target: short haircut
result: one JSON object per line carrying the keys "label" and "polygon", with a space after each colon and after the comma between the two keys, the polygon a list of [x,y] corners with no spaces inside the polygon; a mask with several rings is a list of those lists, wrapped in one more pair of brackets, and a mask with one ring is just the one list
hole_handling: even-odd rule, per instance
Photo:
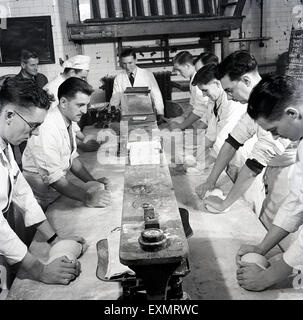
{"label": "short haircut", "polygon": [[134,59],[136,59],[136,53],[134,49],[130,48],[126,49],[125,49],[121,52],[120,57],[121,59],[126,57],[133,56]]}
{"label": "short haircut", "polygon": [[64,97],[68,99],[73,99],[76,95],[78,92],[83,93],[89,96],[94,92],[93,88],[85,81],[81,79],[75,77],[71,77],[63,82],[59,87],[58,90],[58,97],[59,101],[62,97]]}
{"label": "short haircut", "polygon": [[193,60],[193,64],[196,65],[198,61],[201,61],[203,64],[204,65],[211,63],[219,64],[219,59],[214,53],[206,51],[206,52],[201,53],[200,55]]}
{"label": "short haircut", "polygon": [[83,71],[83,69],[68,68],[65,68],[63,72],[63,74],[67,75],[70,71],[74,70],[75,72],[75,74],[77,74]]}
{"label": "short haircut", "polygon": [[39,58],[36,52],[25,49],[24,48],[21,52],[21,62],[27,63],[29,59],[34,58],[32,59],[37,59]]}
{"label": "short haircut", "polygon": [[193,57],[191,53],[187,51],[180,51],[173,59],[173,64],[176,64],[183,65],[188,63],[193,65]]}
{"label": "short haircut", "polygon": [[269,121],[275,121],[281,119],[284,113],[285,108],[293,103],[298,104],[298,103],[302,104],[302,94],[299,89],[298,82],[292,77],[284,75],[272,75],[266,77],[262,79],[252,91],[248,101],[248,106],[247,111],[249,115],[252,119],[256,120],[261,117]]}
{"label": "short haircut", "polygon": [[197,72],[192,82],[193,87],[194,86],[204,84],[204,85],[217,78],[217,64],[215,63],[209,63],[204,66],[198,71]]}
{"label": "short haircut", "polygon": [[37,86],[36,82],[30,79],[19,79],[15,77],[11,77],[6,79],[1,88],[0,93],[0,113],[5,105],[10,104],[16,105],[18,107],[22,108],[26,108],[35,107],[48,110],[50,106],[50,100],[47,94],[44,90]]}
{"label": "short haircut", "polygon": [[236,51],[228,56],[219,64],[218,69],[218,78],[221,79],[225,76],[228,75],[231,81],[238,80],[245,74],[251,72],[258,70],[258,65],[256,60],[253,55],[251,55],[248,51],[240,50]]}

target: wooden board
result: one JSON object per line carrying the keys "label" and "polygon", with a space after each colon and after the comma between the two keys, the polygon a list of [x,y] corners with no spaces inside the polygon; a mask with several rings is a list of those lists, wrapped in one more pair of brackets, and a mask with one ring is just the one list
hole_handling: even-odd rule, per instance
{"label": "wooden board", "polygon": [[[127,166],[125,172],[124,196],[122,218],[122,226],[120,244],[120,259],[121,263],[130,266],[171,263],[178,262],[188,255],[188,244],[184,233],[177,203],[174,193],[170,174],[167,165],[144,165],[142,166]],[[142,249],[138,241],[139,236],[144,229],[144,217],[142,203],[151,203],[159,217],[160,227],[167,236],[169,243],[168,247],[156,252],[149,252]],[[151,190],[145,194],[136,193],[135,186],[142,185],[150,186]]]}
{"label": "wooden board", "polygon": [[291,33],[290,43],[289,48],[289,62],[286,73],[287,75],[292,76],[299,80],[303,80],[303,30],[299,30],[293,29]]}

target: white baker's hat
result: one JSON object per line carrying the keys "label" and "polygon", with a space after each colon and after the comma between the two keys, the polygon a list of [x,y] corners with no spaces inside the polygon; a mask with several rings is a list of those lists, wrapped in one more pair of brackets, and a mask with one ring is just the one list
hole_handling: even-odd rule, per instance
{"label": "white baker's hat", "polygon": [[62,66],[65,70],[65,68],[69,68],[83,70],[89,70],[89,66],[91,59],[89,56],[81,55],[76,55],[65,61]]}

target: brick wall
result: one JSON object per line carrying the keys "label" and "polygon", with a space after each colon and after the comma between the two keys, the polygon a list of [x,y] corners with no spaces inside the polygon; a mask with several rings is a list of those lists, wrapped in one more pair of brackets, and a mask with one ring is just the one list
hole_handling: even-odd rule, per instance
{"label": "brick wall", "polygon": [[[65,61],[66,55],[73,56],[82,49],[73,43],[68,41],[66,26],[67,21],[72,22],[74,21],[74,10],[72,10],[72,0],[0,0],[0,5],[4,4],[9,8],[10,16],[13,17],[39,16],[50,15],[51,17],[53,28],[53,35],[55,54],[55,58],[56,64],[41,65],[39,69],[41,73],[43,73],[50,79],[54,78],[61,70],[59,63],[60,58]],[[0,67],[0,76],[7,74],[19,73],[21,67]]]}
{"label": "brick wall", "polygon": [[[70,56],[81,53],[88,55],[92,58],[91,69],[89,77],[89,81],[96,89],[100,84],[99,79],[107,75],[115,75],[119,70],[116,54],[116,44],[111,43],[99,44],[87,44],[80,46],[76,45],[68,40],[66,28],[66,23],[75,21],[75,13],[72,6],[73,0],[0,0],[0,4],[5,3],[9,6],[12,17],[22,16],[51,15],[52,19],[56,64],[48,65],[41,65],[40,70],[47,75],[51,80],[61,69],[58,63],[60,57],[65,61],[66,55]],[[265,42],[265,46],[261,49],[258,42],[253,42],[247,45],[241,47],[239,43],[234,43],[230,45],[231,50],[236,50],[240,48],[247,48],[255,55],[259,63],[262,64],[275,62],[277,56],[288,49],[290,31],[293,21],[292,10],[296,5],[301,4],[301,0],[264,0],[264,12],[263,35],[273,39]],[[260,22],[260,8],[257,0],[247,0],[244,10],[245,19],[244,20],[242,33],[247,37],[255,37],[259,36]],[[0,75],[11,73],[17,73],[20,67],[0,67]],[[104,0],[100,0],[101,16],[106,17]],[[232,31],[232,37],[239,37],[239,31]],[[142,42],[131,42],[132,45],[142,45]],[[215,53],[220,54],[219,44]],[[159,70],[159,68],[150,70],[155,71]],[[192,53],[199,53],[197,50]],[[170,70],[170,67],[165,68]]]}

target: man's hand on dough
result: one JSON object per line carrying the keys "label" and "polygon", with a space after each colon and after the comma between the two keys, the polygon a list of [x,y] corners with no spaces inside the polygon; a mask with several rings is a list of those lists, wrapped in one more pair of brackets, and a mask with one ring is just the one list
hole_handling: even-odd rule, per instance
{"label": "man's hand on dough", "polygon": [[48,284],[60,284],[67,285],[77,277],[78,277],[81,271],[81,265],[79,261],[71,261],[66,257],[61,257],[57,259],[46,265],[44,265],[41,273],[39,278],[41,282]]}
{"label": "man's hand on dough", "polygon": [[267,284],[266,277],[265,278],[266,272],[262,268],[255,264],[249,263],[241,262],[242,266],[240,266],[237,270],[237,280],[239,285],[243,288],[250,291],[262,291],[266,289],[269,285]]}
{"label": "man's hand on dough", "polygon": [[242,265],[242,262],[240,263],[242,256],[248,253],[255,253],[262,254],[261,250],[258,246],[254,245],[248,245],[246,244],[241,246],[236,255],[236,263],[238,266]]}
{"label": "man's hand on dough", "polygon": [[111,195],[110,191],[106,190],[102,190],[101,188],[96,188],[94,189],[89,189],[86,193],[86,199],[85,204],[90,207],[99,207],[103,208],[109,206],[111,203]]}
{"label": "man's hand on dough", "polygon": [[109,179],[105,177],[103,177],[96,180],[96,181],[101,183],[105,185],[104,186],[106,190],[110,190],[111,188],[111,183]]}
{"label": "man's hand on dough", "polygon": [[214,185],[208,182],[206,182],[202,184],[198,186],[197,186],[195,190],[197,195],[198,195],[201,200],[203,200],[205,195],[207,191],[213,190],[215,187]]}
{"label": "man's hand on dough", "polygon": [[225,211],[227,209],[227,205],[226,207],[224,200],[219,197],[215,196],[210,196],[205,199],[204,200],[204,204],[206,208],[207,209],[209,205],[212,209],[213,208],[219,212],[219,213]]}

